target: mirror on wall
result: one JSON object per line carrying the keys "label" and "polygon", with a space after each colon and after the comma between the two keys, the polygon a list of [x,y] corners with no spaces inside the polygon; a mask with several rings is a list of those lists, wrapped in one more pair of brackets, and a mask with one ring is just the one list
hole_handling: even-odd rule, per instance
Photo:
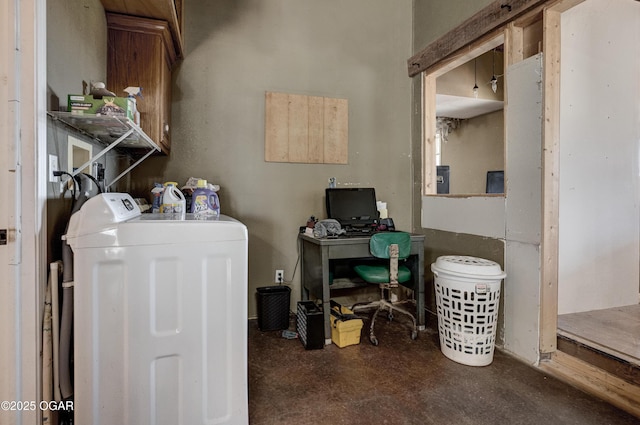
{"label": "mirror on wall", "polygon": [[[80,167],[88,162],[92,156],[92,145],[77,138],[70,135],[68,135],[67,144],[67,173],[73,173]],[[68,189],[71,190],[73,185],[73,180],[69,179],[67,183]],[[88,166],[83,169],[79,172],[89,173],[91,172]]]}
{"label": "mirror on wall", "polygon": [[504,117],[503,110],[504,88],[504,65],[503,44],[484,53],[441,75],[436,78],[436,100],[435,153],[434,164],[437,175],[437,193],[455,195],[480,195],[504,193]]}
{"label": "mirror on wall", "polygon": [[[92,155],[92,145],[69,135],[68,138],[68,156],[67,161],[69,173],[73,173],[80,167],[89,161]],[[85,167],[81,172],[90,173],[89,167]]]}

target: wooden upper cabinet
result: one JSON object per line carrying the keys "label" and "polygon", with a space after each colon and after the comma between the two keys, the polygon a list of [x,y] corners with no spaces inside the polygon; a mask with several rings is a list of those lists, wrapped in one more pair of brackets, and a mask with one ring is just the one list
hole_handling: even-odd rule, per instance
{"label": "wooden upper cabinet", "polygon": [[124,89],[130,86],[142,87],[142,98],[137,98],[137,107],[139,111],[142,130],[161,147],[163,153],[168,154],[171,147],[170,131],[171,119],[171,97],[172,87],[171,70],[177,58],[177,53],[172,42],[169,27],[166,21],[151,19],[119,14],[107,13],[108,42],[107,55],[107,88],[120,96],[126,96]]}
{"label": "wooden upper cabinet", "polygon": [[184,53],[183,36],[183,0],[101,0],[103,6],[106,12],[122,14],[132,16],[161,20],[167,22],[178,60],[182,58]]}

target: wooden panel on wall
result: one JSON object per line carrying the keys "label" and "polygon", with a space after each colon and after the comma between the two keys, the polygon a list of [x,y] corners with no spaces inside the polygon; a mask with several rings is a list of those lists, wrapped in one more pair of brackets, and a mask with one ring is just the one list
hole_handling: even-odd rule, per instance
{"label": "wooden panel on wall", "polygon": [[308,161],[310,163],[324,163],[324,157],[324,97],[310,96],[308,105],[309,109],[309,138]]}
{"label": "wooden panel on wall", "polygon": [[289,162],[308,162],[309,142],[309,116],[308,97],[303,95],[289,95],[289,100],[288,104],[289,108],[288,125],[289,130],[288,151]]}
{"label": "wooden panel on wall", "polygon": [[346,164],[348,156],[347,145],[345,142],[348,138],[348,109],[347,100],[342,99],[324,98],[324,162],[335,164]]}
{"label": "wooden panel on wall", "polygon": [[287,94],[266,92],[266,98],[265,121],[265,160],[276,162],[289,162],[288,151],[289,130],[288,125],[283,125],[283,123],[288,123],[289,97]]}
{"label": "wooden panel on wall", "polygon": [[348,101],[344,99],[266,92],[265,99],[265,161],[272,162],[313,163],[347,164],[348,158]]}

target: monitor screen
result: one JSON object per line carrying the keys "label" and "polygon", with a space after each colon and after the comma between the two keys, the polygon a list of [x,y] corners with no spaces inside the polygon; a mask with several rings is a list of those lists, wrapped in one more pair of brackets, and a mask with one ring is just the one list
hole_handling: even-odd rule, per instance
{"label": "monitor screen", "polygon": [[486,193],[491,194],[491,193],[496,194],[500,194],[504,193],[504,171],[500,170],[501,171],[488,171],[486,181]]}
{"label": "monitor screen", "polygon": [[376,197],[374,188],[326,188],[326,208],[328,218],[334,219],[340,222],[342,226],[366,226],[376,223],[378,218],[378,213],[376,203]]}

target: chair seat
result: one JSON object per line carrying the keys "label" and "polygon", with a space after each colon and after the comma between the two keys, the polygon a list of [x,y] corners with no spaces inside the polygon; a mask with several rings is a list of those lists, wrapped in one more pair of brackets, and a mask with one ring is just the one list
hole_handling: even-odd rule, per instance
{"label": "chair seat", "polygon": [[[354,271],[364,280],[369,283],[375,284],[386,283],[390,282],[389,271],[389,265],[378,265],[362,264],[354,266]],[[398,266],[398,282],[403,283],[409,281],[411,278],[411,271],[405,266]]]}

